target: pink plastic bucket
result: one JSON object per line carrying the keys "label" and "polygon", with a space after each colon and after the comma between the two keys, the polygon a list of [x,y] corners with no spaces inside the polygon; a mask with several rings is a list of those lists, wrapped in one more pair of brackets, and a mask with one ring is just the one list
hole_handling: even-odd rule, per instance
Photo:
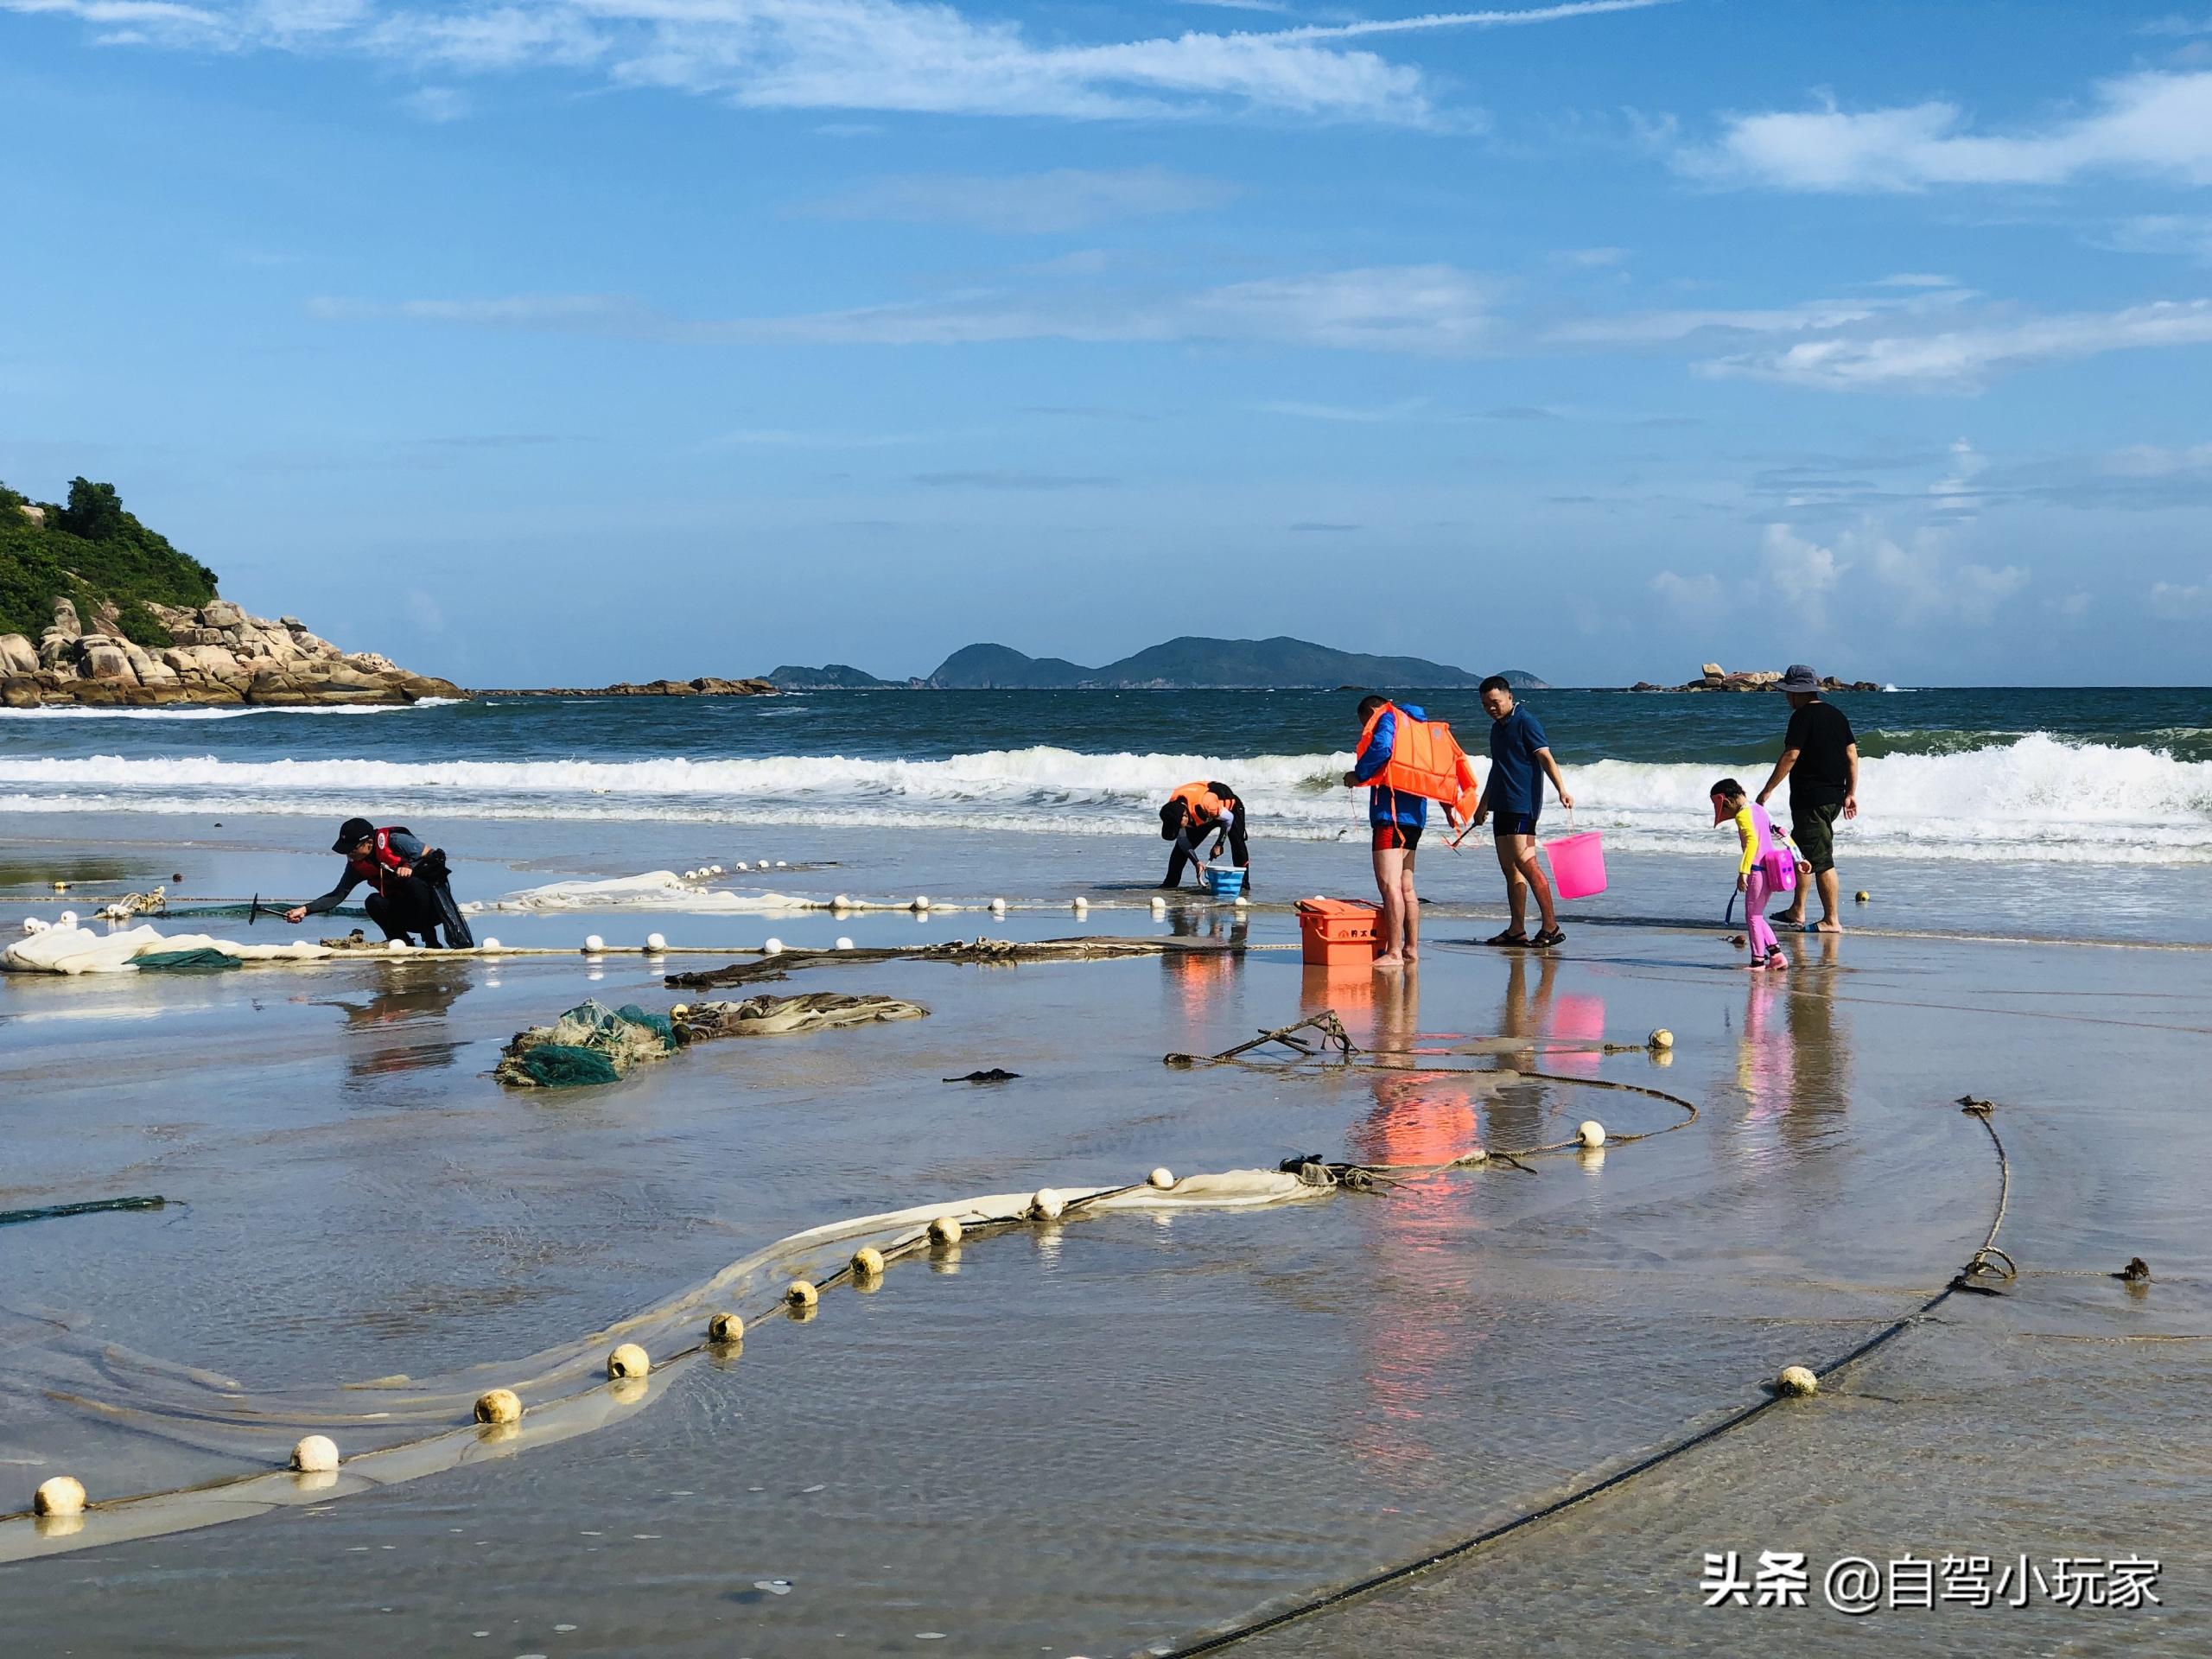
{"label": "pink plastic bucket", "polygon": [[1599,832],[1573,834],[1541,844],[1550,862],[1554,886],[1559,897],[1567,899],[1580,899],[1605,892],[1607,882]]}

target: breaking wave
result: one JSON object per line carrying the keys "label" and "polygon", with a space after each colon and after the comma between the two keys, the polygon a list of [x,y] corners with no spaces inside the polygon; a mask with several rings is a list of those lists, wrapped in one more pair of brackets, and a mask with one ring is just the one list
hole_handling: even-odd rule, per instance
{"label": "breaking wave", "polygon": [[[1093,753],[1037,746],[920,760],[783,756],[751,759],[401,762],[367,759],[238,761],[208,756],[149,759],[0,756],[0,807],[16,810],[103,809],[156,812],[350,810],[362,798],[451,817],[690,821],[768,824],[819,823],[1124,836],[1155,829],[1157,804],[1185,780],[1219,778],[1243,794],[1260,834],[1328,841],[1363,834],[1363,800],[1338,782],[1351,757],[1341,753],[1225,758],[1191,753]],[[2212,862],[2212,761],[2180,759],[2161,749],[2063,741],[2039,732],[1974,747],[1875,756],[1862,767],[1862,816],[1852,832],[1853,855],[2126,863]],[[1714,842],[1705,791],[1729,766],[1606,760],[1567,768],[1578,826],[1612,831],[1621,850],[1710,851]],[[1547,827],[1564,827],[1554,807]]]}

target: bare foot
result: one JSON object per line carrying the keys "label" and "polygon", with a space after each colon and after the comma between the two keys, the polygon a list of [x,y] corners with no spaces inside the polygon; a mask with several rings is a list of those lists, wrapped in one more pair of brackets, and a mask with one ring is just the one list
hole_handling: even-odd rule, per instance
{"label": "bare foot", "polygon": [[1406,958],[1401,955],[1394,953],[1375,957],[1372,963],[1373,969],[1379,971],[1402,969],[1406,964]]}
{"label": "bare foot", "polygon": [[1832,918],[1825,918],[1817,925],[1814,930],[1817,934],[1840,935],[1844,931],[1839,922]]}
{"label": "bare foot", "polygon": [[1795,929],[1802,927],[1804,920],[1802,912],[1794,913],[1783,912],[1770,918],[1771,924],[1777,926]]}

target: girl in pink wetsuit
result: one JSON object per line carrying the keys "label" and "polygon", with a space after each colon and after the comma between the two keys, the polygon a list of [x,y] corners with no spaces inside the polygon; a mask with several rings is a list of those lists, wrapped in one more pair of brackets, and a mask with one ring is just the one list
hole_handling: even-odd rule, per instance
{"label": "girl in pink wetsuit", "polygon": [[1796,890],[1799,858],[1786,835],[1775,826],[1764,808],[1750,800],[1742,785],[1732,777],[1716,782],[1710,792],[1715,826],[1732,817],[1741,845],[1737,886],[1745,893],[1751,969],[1786,969],[1790,964],[1764,912],[1771,896]]}

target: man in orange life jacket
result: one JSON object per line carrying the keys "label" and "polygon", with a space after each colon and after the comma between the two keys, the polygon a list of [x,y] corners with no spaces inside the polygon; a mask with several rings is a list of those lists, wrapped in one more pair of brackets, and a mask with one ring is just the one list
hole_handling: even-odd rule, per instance
{"label": "man in orange life jacket", "polygon": [[332,849],[347,859],[338,884],[328,893],[287,912],[285,920],[296,925],[308,915],[329,913],[364,881],[373,887],[364,905],[371,918],[382,928],[388,940],[409,940],[411,934],[420,931],[427,946],[437,948],[437,926],[448,919],[438,893],[419,867],[429,861],[435,868],[444,855],[401,827],[378,828],[357,817],[344,823]]}
{"label": "man in orange life jacket", "polygon": [[1250,893],[1245,804],[1226,785],[1217,782],[1192,782],[1178,788],[1160,810],[1161,837],[1174,842],[1166,878],[1159,886],[1163,888],[1178,888],[1186,863],[1201,866],[1206,861],[1198,847],[1209,832],[1217,836],[1211,856],[1219,857],[1226,842],[1235,867],[1249,871],[1244,890]]}
{"label": "man in orange life jacket", "polygon": [[1425,709],[1415,704],[1395,704],[1382,696],[1370,696],[1359,703],[1358,715],[1367,740],[1353,769],[1342,776],[1346,787],[1369,783],[1372,863],[1382,908],[1376,937],[1382,949],[1373,961],[1377,969],[1412,966],[1418,959],[1418,898],[1414,884],[1415,854],[1426,824],[1427,800],[1422,796],[1374,781],[1387,769],[1396,747],[1398,721],[1426,721]]}

